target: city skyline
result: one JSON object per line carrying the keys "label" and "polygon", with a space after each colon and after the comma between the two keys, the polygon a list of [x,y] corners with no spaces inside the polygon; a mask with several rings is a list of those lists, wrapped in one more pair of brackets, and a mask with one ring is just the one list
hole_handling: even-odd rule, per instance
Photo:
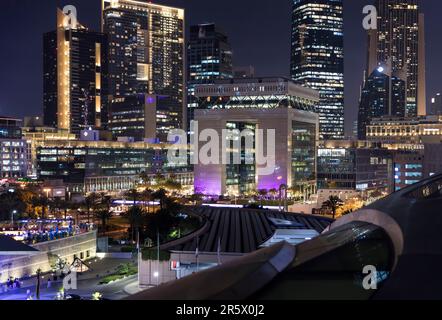
{"label": "city skyline", "polygon": [[[13,32],[5,33],[3,43],[10,45],[0,52],[0,66],[4,71],[0,81],[0,85],[3,89],[0,98],[0,114],[18,117],[42,114],[43,105],[42,48],[42,34],[55,28],[56,8],[71,4],[77,6],[79,19],[92,30],[100,30],[100,1],[58,1],[46,0],[37,2],[26,0],[19,2],[8,0],[3,5],[0,15],[1,21],[8,25]],[[257,76],[288,76],[290,64],[290,33],[292,1],[280,1],[280,5],[272,6],[268,3],[254,3],[254,15],[248,14],[250,24],[244,24],[240,18],[243,14],[247,13],[252,1],[244,1],[235,5],[236,10],[230,11],[230,0],[223,2],[223,6],[214,11],[217,5],[196,0],[191,3],[181,0],[166,0],[154,2],[186,9],[186,34],[191,24],[214,22],[222,27],[231,40],[234,54],[234,65],[255,65]],[[359,92],[366,61],[366,34],[362,27],[362,8],[370,2],[359,0],[344,0],[345,89],[345,117],[346,135],[351,134],[353,123],[357,118]],[[427,86],[427,101],[442,89],[442,82],[438,74],[442,71],[442,63],[437,56],[437,52],[442,50],[442,44],[436,39],[442,28],[437,23],[437,11],[442,5],[434,1],[421,0],[422,11],[426,16]],[[261,23],[264,17],[274,22],[269,25]],[[29,91],[25,94],[20,90],[24,87]],[[17,38],[24,39],[25,41],[12,41]],[[263,47],[263,38],[268,45]],[[275,37],[275,31],[281,36]]]}

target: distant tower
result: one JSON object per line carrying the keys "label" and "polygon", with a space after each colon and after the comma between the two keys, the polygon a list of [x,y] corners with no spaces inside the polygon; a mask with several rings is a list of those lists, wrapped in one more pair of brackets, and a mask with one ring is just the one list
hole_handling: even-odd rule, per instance
{"label": "distant tower", "polygon": [[378,12],[378,30],[369,30],[369,45],[368,60],[366,74],[368,76],[379,66],[383,65],[390,59],[393,71],[406,70],[407,78],[407,98],[405,116],[426,115],[425,53],[424,15],[419,12],[418,0],[376,0],[375,2]]}
{"label": "distant tower", "polygon": [[293,0],[292,26],[291,57],[291,79],[303,85],[319,91],[321,98],[317,110],[320,120],[320,135],[322,139],[344,139],[344,52],[343,29],[343,0]]}
{"label": "distant tower", "polygon": [[431,102],[429,113],[432,115],[437,115],[441,116],[442,114],[442,97],[441,93],[437,93],[436,96],[432,97]]}
{"label": "distant tower", "polygon": [[[107,49],[107,39],[104,34],[91,31],[79,24],[74,29],[67,25],[64,13],[58,8],[57,13],[57,30],[44,34],[43,41],[43,47],[44,59],[43,63],[44,75],[44,90],[43,94],[44,100],[44,125],[53,127],[73,133],[78,134],[85,125],[96,128],[105,128],[107,124],[107,59],[106,55]],[[84,92],[88,92],[87,119],[84,118]]]}
{"label": "distant tower", "polygon": [[372,119],[388,115],[403,117],[406,106],[406,72],[392,72],[389,63],[384,66],[380,66],[372,72],[365,82],[361,95],[358,117],[358,139],[366,140],[366,128]]}
{"label": "distant tower", "polygon": [[188,129],[191,120],[193,120],[193,113],[195,108],[198,107],[198,102],[194,95],[195,85],[200,84],[210,84],[215,80],[233,78],[232,61],[232,49],[227,36],[223,32],[219,27],[212,23],[195,25],[190,27],[190,37],[187,48],[187,56],[188,62],[187,66],[188,92],[188,101],[187,99],[188,111],[187,117],[188,123]]}
{"label": "distant tower", "polygon": [[[109,92],[113,100],[132,95],[156,95],[158,100],[156,114],[156,133],[161,140],[165,141],[170,130],[184,127],[185,94],[185,46],[184,37],[185,33],[184,10],[143,1],[123,0],[102,0],[102,15],[103,31],[109,36]],[[127,101],[138,101],[135,97],[127,99]],[[117,112],[116,108],[112,108]]]}

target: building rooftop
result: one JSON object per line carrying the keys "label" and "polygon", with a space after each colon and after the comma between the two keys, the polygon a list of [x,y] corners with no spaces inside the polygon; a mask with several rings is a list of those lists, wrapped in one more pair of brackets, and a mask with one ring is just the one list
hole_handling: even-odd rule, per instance
{"label": "building rooftop", "polygon": [[309,100],[319,101],[319,91],[305,87],[286,77],[258,77],[248,78],[238,77],[240,78],[224,79],[215,80],[213,84],[199,84],[195,86],[195,97],[218,96],[255,96],[278,95],[290,95]]}
{"label": "building rooftop", "polygon": [[197,247],[197,237],[198,239],[198,250],[201,252],[217,252],[219,240],[221,243],[221,252],[226,253],[249,253],[259,249],[265,242],[272,238],[276,230],[314,230],[321,234],[334,220],[318,216],[288,213],[282,213],[277,211],[229,208],[198,207],[194,209],[195,213],[206,218],[206,223],[198,235],[184,239],[181,243],[173,242],[172,245],[164,245],[161,249],[172,251],[194,252]]}

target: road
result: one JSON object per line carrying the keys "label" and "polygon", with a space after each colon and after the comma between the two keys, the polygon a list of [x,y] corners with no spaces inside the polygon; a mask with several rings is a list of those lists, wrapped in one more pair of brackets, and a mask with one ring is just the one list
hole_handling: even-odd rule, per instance
{"label": "road", "polygon": [[[91,266],[93,270],[86,272],[79,276],[77,282],[77,289],[66,290],[66,294],[73,294],[78,295],[86,299],[91,299],[93,293],[100,292],[103,296],[103,298],[111,300],[118,300],[128,296],[128,294],[124,292],[124,288],[129,285],[132,285],[138,281],[137,275],[133,276],[104,285],[99,283],[104,277],[111,273],[121,264],[131,262],[131,260],[113,259],[96,260],[98,261],[92,263]],[[26,300],[28,289],[32,293],[36,293],[36,278],[25,281],[23,288],[11,290],[6,293],[0,293],[0,300]],[[48,289],[46,278],[42,278],[40,288],[40,300],[54,300],[57,294],[63,286],[62,282],[53,282]]]}

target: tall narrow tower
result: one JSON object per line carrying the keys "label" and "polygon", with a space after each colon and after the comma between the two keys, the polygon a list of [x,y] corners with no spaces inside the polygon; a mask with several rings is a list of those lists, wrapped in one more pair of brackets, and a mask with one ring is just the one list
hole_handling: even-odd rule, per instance
{"label": "tall narrow tower", "polygon": [[44,96],[44,121],[46,125],[77,134],[86,127],[105,128],[107,124],[107,40],[104,34],[92,31],[79,24],[75,26],[69,25],[65,15],[61,10],[57,8],[57,30],[43,34],[43,42]]}
{"label": "tall narrow tower", "polygon": [[297,82],[320,92],[320,100],[317,110],[320,121],[320,135],[322,139],[344,139],[344,52],[343,29],[343,0],[293,0],[291,55],[291,78]]}
{"label": "tall narrow tower", "polygon": [[190,27],[190,36],[187,47],[187,69],[188,99],[187,101],[188,109],[187,115],[188,125],[193,118],[194,109],[198,107],[198,102],[194,95],[195,85],[200,84],[210,84],[215,80],[233,78],[232,49],[227,36],[219,27],[212,23],[194,25]]}
{"label": "tall narrow tower", "polygon": [[[387,61],[391,61],[392,71],[406,70],[407,76],[407,96],[405,116],[426,115],[425,78],[425,50],[424,17],[419,11],[418,0],[376,0],[375,2],[378,12],[378,28],[376,32],[370,31],[370,47],[368,60],[378,62],[376,67],[384,65]],[[374,71],[373,63],[369,64],[371,70],[367,70],[366,74],[369,75]]]}

